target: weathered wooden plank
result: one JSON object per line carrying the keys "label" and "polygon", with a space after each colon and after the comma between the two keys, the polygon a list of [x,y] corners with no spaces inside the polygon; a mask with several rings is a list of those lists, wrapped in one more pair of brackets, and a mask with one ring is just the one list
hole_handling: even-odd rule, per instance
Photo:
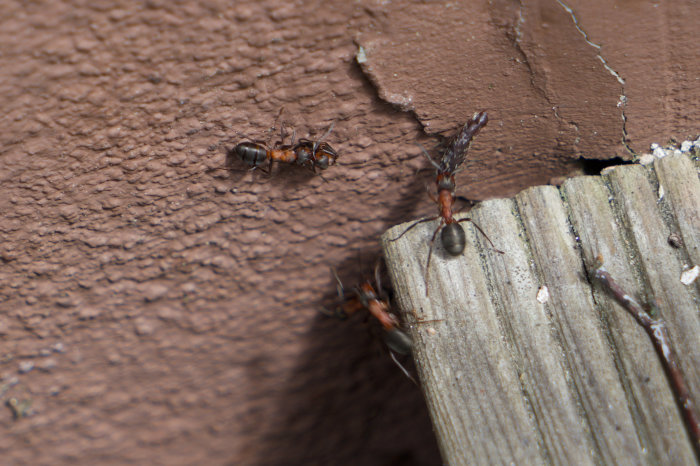
{"label": "weathered wooden plank", "polygon": [[643,270],[645,283],[659,307],[659,314],[666,322],[671,336],[674,349],[679,350],[677,355],[683,371],[687,376],[691,393],[700,393],[700,319],[698,315],[698,296],[681,283],[680,278],[683,268],[678,254],[668,243],[667,238],[671,232],[662,219],[658,206],[657,190],[653,190],[646,175],[646,168],[639,166],[629,166],[622,170],[618,168],[608,174],[614,197],[619,200],[619,208],[631,234],[630,242],[635,246],[635,253]]}
{"label": "weathered wooden plank", "polygon": [[475,212],[479,224],[488,225],[488,234],[496,240],[499,246],[510,245],[507,255],[492,257],[492,261],[485,261],[486,271],[494,288],[493,295],[500,297],[496,304],[505,338],[509,344],[511,354],[521,375],[520,379],[522,394],[533,411],[537,429],[541,437],[543,457],[549,461],[560,464],[594,464],[591,454],[593,444],[579,412],[578,401],[571,389],[571,381],[563,358],[564,350],[551,327],[549,304],[540,303],[536,298],[538,291],[544,283],[532,263],[532,255],[523,229],[515,214],[516,205],[513,200],[490,201],[485,207]]}
{"label": "weathered wooden plank", "polygon": [[406,226],[395,228],[385,235],[383,244],[388,257],[398,258],[388,267],[395,286],[402,291],[398,299],[401,308],[412,310],[421,320],[434,321],[413,326],[411,333],[415,343],[414,355],[444,459],[448,464],[491,464],[495,463],[542,464],[534,422],[521,392],[518,370],[511,358],[505,357],[509,352],[499,327],[499,321],[492,303],[476,249],[472,246],[475,232],[466,224],[468,244],[462,257],[448,259],[444,250],[439,250],[433,255],[434,263],[440,263],[439,272],[432,276],[430,282],[431,298],[426,297],[424,275],[429,243],[435,226],[432,222],[417,226],[397,242],[387,241],[405,230]]}
{"label": "weathered wooden plank", "polygon": [[[450,464],[537,463],[566,464],[610,463],[627,464],[695,464],[696,459],[668,382],[647,335],[622,308],[586,280],[596,255],[603,254],[608,269],[630,293],[638,293],[642,303],[647,297],[642,290],[651,290],[657,299],[693,394],[699,382],[697,285],[683,286],[678,279],[683,266],[694,265],[698,234],[698,183],[696,173],[685,164],[668,158],[658,176],[666,191],[665,201],[657,203],[655,177],[640,165],[615,168],[605,177],[585,177],[569,180],[560,191],[552,187],[532,188],[509,200],[486,201],[470,213],[504,254],[497,254],[469,223],[464,223],[468,242],[463,256],[451,257],[436,243],[429,279],[430,297],[426,297],[425,268],[430,238],[438,222],[421,223],[396,242],[391,242],[412,223],[394,227],[383,236],[383,246],[400,309],[407,311],[406,320],[423,320],[410,327],[415,343],[414,355],[445,461]],[[666,240],[669,231],[679,230],[687,249],[674,250]],[[538,302],[535,297],[542,284],[549,289],[549,302]],[[671,188],[678,165],[684,172],[682,183]]]}
{"label": "weathered wooden plank", "polygon": [[593,442],[596,459],[606,464],[639,464],[643,462],[641,450],[635,435],[633,421],[626,404],[624,391],[619,381],[610,350],[604,337],[601,323],[593,311],[594,304],[578,250],[567,219],[567,213],[557,189],[549,186],[525,190],[516,197],[528,240],[533,247],[533,257],[543,281],[548,287],[551,298],[548,304],[553,324],[562,343],[567,367],[573,382],[573,391],[583,408]]}
{"label": "weathered wooden plank", "polygon": [[[663,368],[651,342],[644,331],[624,309],[598,287],[593,287],[598,316],[606,323],[621,380],[628,394],[628,404],[641,443],[646,450],[649,462],[653,464],[694,464],[694,454],[674,397],[667,380]],[[597,255],[603,255],[607,269],[630,294],[640,296],[642,278],[636,254],[632,251],[625,230],[617,218],[610,200],[613,196],[602,177],[580,177],[565,181],[562,189],[568,201],[571,221],[579,240],[585,264],[594,264]]]}
{"label": "weathered wooden plank", "polygon": [[663,188],[665,194],[662,198],[662,206],[667,205],[676,221],[684,245],[683,249],[688,253],[690,266],[700,264],[700,181],[698,177],[698,169],[691,160],[683,156],[668,156],[661,159],[656,160],[654,165],[657,173],[659,186]]}

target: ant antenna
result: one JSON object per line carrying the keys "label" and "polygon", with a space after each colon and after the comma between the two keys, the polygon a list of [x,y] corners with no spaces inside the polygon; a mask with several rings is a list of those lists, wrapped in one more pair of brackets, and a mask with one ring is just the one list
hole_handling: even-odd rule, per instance
{"label": "ant antenna", "polygon": [[428,160],[436,169],[436,170],[440,170],[440,166],[432,159],[424,147],[418,143],[413,143],[422,150],[422,152]]}
{"label": "ant antenna", "polygon": [[399,369],[403,372],[405,376],[411,380],[417,387],[419,385],[416,381],[408,371],[398,360],[395,355],[393,351],[389,351],[391,357],[393,361]]}
{"label": "ant antenna", "polygon": [[[336,307],[335,311],[328,310],[325,306],[321,306],[321,310],[320,312],[327,316],[332,317],[339,318],[342,320],[346,319],[348,316],[342,309],[341,307]],[[334,268],[331,268],[331,271],[337,282],[337,294],[340,302],[345,300],[344,287]]]}
{"label": "ant antenna", "polygon": [[329,135],[332,130],[334,126],[334,122],[332,122],[330,126],[327,130],[314,144],[312,153],[315,154],[321,142]]}

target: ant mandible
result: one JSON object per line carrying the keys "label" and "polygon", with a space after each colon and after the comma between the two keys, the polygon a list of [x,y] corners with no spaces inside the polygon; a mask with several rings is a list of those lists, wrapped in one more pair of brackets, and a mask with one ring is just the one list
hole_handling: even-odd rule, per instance
{"label": "ant mandible", "polygon": [[[435,217],[419,220],[414,223],[398,236],[390,241],[396,241],[417,225],[422,223],[441,219],[431,239],[425,273],[426,289],[426,297],[428,293],[429,268],[436,234],[441,231],[441,242],[448,253],[453,256],[458,256],[463,252],[466,242],[466,235],[460,223],[470,221],[495,249],[494,245],[480,227],[469,218],[457,220],[453,218],[453,208],[456,198],[456,189],[455,176],[460,170],[460,165],[464,162],[473,137],[488,123],[488,114],[483,111],[475,114],[462,128],[442,155],[440,162],[436,163],[421,146],[423,153],[436,170],[436,177],[437,199],[430,193],[431,198],[438,204],[439,215]],[[502,251],[495,250],[502,254]]]}

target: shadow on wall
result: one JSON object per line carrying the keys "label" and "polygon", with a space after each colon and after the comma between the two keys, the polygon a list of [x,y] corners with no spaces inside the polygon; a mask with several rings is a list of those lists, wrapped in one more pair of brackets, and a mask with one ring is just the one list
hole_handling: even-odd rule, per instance
{"label": "shadow on wall", "polygon": [[[344,321],[327,317],[319,312],[307,334],[307,346],[286,386],[281,388],[280,402],[277,408],[278,420],[264,437],[256,450],[264,452],[264,456],[257,458],[256,464],[290,464],[437,465],[442,463],[421,391],[394,365],[378,331],[373,331],[375,322],[365,319],[365,313],[358,313]],[[334,291],[328,294],[324,302],[328,309],[338,301]],[[341,270],[357,270],[357,258],[352,258]],[[345,283],[346,293],[356,284]],[[415,370],[410,362],[406,362],[407,367],[415,374]],[[351,275],[341,273],[341,277]]]}

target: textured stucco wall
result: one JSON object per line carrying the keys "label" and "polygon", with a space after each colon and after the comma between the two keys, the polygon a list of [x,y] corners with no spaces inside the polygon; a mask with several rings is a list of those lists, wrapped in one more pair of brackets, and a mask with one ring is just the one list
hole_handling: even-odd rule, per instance
{"label": "textured stucco wall", "polygon": [[[15,420],[9,408],[0,412],[0,450],[5,461],[52,464],[138,461],[156,464],[441,464],[420,393],[395,367],[361,318],[339,323],[317,312],[335,300],[334,266],[348,286],[370,272],[380,250],[376,239],[388,226],[435,211],[424,189],[431,174],[414,141],[431,148],[437,140],[423,131],[449,134],[476,110],[488,109],[492,120],[479,137],[460,183],[470,198],[504,195],[566,174],[578,156],[596,157],[595,148],[613,141],[603,158],[628,154],[620,142],[621,110],[615,106],[620,84],[607,73],[557,2],[438,2],[266,2],[4,2],[0,28],[0,171],[4,195],[0,197],[0,370],[2,399],[31,400],[34,415]],[[628,143],[639,152],[650,142],[685,137],[698,119],[697,54],[698,32],[680,19],[694,14],[689,1],[650,7],[614,1],[615,14],[600,14],[585,2],[572,6],[582,27],[625,80]],[[225,150],[243,138],[267,140],[276,115],[284,106],[283,120],[302,137],[317,137],[334,121],[329,141],[340,154],[339,165],[326,170],[323,179],[301,168],[279,167],[271,173],[224,170]],[[594,120],[584,118],[591,90],[566,81],[568,66],[541,27],[548,11],[564,51],[585,55],[586,72],[597,85]],[[577,141],[574,127],[594,128],[599,121],[603,136]],[[353,60],[359,44],[368,51],[368,61],[361,67]],[[409,39],[418,30],[425,35],[419,55]],[[657,34],[653,40],[638,31],[645,28]],[[646,74],[652,55],[658,66]],[[412,104],[391,98],[410,95]],[[561,106],[556,116],[546,105]]]}

